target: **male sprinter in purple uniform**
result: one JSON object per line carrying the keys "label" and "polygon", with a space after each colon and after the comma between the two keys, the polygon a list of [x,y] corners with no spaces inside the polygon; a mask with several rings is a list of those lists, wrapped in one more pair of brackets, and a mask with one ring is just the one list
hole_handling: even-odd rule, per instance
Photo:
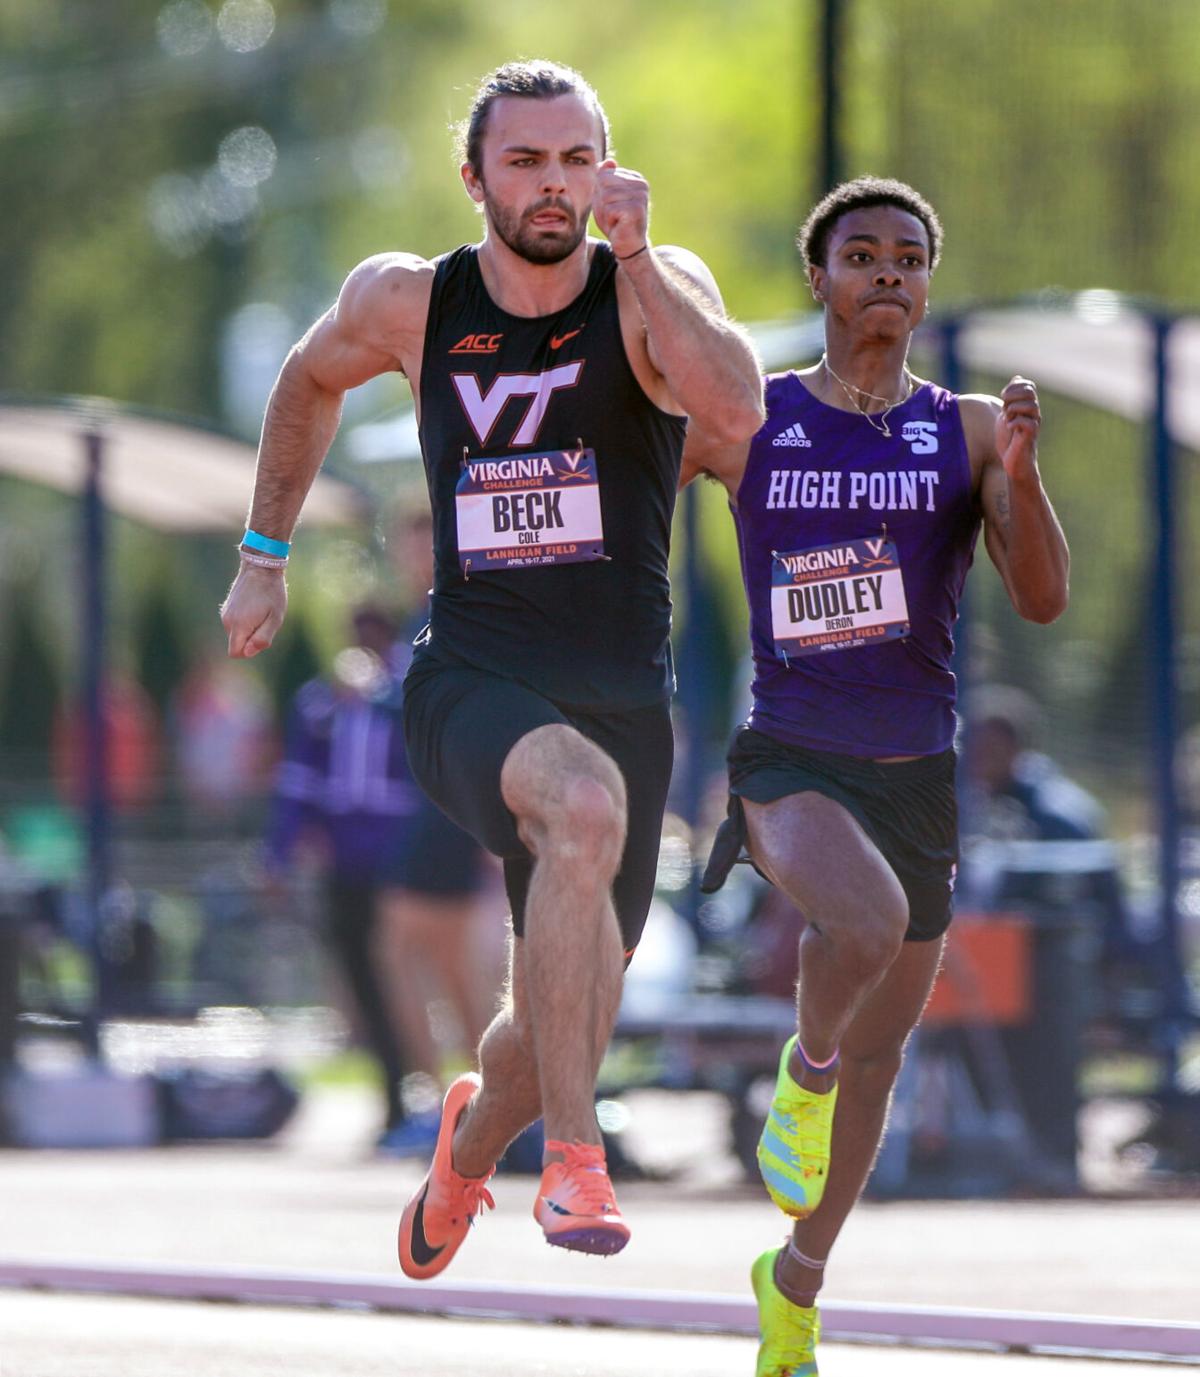
{"label": "male sprinter in purple uniform", "polygon": [[815,367],[767,378],[767,422],[748,445],[712,442],[699,430],[688,438],[684,480],[703,470],[724,484],[731,498],[750,610],[755,675],[752,712],[730,749],[731,815],[718,834],[704,887],[717,888],[744,844],[755,866],[799,907],[809,921],[800,945],[799,1034],[786,1045],[758,1156],[767,1191],[796,1224],[788,1246],[762,1254],[752,1271],[762,1334],[757,1377],[806,1377],[816,1373],[817,1297],[829,1251],[865,1183],[878,1148],[903,1049],[930,993],[950,917],[957,844],[953,749],[955,682],[950,666],[957,606],[982,518],[987,549],[1020,616],[1043,624],[1054,620],[1068,604],[1068,550],[1040,480],[1037,459],[1039,408],[1033,384],[1015,377],[1001,396],[956,396],[914,377],[905,365],[911,334],[924,315],[941,239],[939,218],[923,198],[903,183],[863,177],[836,188],[813,209],[799,236],[813,294],[825,311],[826,353]]}
{"label": "male sprinter in purple uniform", "polygon": [[[443,810],[504,861],[514,929],[509,1000],[480,1043],[481,1076],[464,1075],[448,1089],[432,1169],[402,1214],[398,1252],[407,1275],[428,1279],[445,1269],[489,1195],[485,1185],[506,1145],[541,1114],[547,1155],[534,1213],[550,1243],[587,1252],[614,1253],[629,1239],[607,1173],[594,1109],[595,1077],[616,1016],[625,964],[638,942],[651,898],[671,761],[668,540],[688,415],[734,444],[750,437],[762,422],[761,380],[751,346],[725,318],[713,276],[692,253],[650,247],[648,184],[609,156],[607,121],[594,90],[574,71],[543,62],[521,62],[485,77],[466,123],[461,178],[484,217],[483,241],[432,260],[397,252],[368,259],[350,274],[337,301],[287,358],[267,410],[242,568],[223,609],[232,656],[255,655],[270,643],[286,609],[282,559],[306,493],[336,429],[343,392],[383,372],[402,371],[414,390],[434,523],[435,574],[430,629],[404,681],[405,731],[413,776]],[[608,242],[585,235],[590,213]]]}

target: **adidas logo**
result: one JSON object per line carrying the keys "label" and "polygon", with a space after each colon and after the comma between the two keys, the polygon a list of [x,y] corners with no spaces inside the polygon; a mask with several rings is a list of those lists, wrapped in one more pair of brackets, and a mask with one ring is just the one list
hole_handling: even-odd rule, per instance
{"label": "adidas logo", "polygon": [[812,442],[806,436],[800,424],[796,422],[786,430],[775,437],[772,441],[772,447],[799,447],[808,448],[812,447]]}

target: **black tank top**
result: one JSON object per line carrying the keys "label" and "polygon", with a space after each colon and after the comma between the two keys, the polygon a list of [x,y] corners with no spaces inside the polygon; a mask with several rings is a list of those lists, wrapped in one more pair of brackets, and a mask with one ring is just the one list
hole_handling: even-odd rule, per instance
{"label": "black tank top", "polygon": [[[614,258],[607,243],[596,243],[585,290],[562,312],[537,318],[514,317],[498,308],[485,290],[474,245],[454,250],[437,263],[424,344],[420,436],[434,520],[435,574],[428,641],[418,656],[473,665],[521,682],[563,706],[617,710],[658,702],[671,693],[669,539],[686,422],[659,409],[644,394],[626,359],[618,315]],[[571,536],[598,519],[602,534],[588,526],[586,541]],[[488,539],[475,538],[483,521]]]}

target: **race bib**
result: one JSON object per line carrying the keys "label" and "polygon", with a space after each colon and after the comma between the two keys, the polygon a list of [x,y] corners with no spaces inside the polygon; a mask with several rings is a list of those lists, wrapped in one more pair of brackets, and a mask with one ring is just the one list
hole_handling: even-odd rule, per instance
{"label": "race bib", "polygon": [[895,544],[883,538],[844,542],[808,550],[773,555],[771,599],[772,627],[776,654],[785,659],[877,643],[911,634],[902,573]]}
{"label": "race bib", "polygon": [[596,457],[591,449],[558,450],[498,459],[469,459],[464,465],[456,487],[456,515],[460,567],[467,576],[483,570],[514,569],[604,559],[603,534]]}

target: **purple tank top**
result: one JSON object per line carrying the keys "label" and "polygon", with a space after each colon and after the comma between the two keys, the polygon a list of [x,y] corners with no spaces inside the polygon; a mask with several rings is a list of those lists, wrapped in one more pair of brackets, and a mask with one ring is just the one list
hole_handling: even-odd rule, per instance
{"label": "purple tank top", "polygon": [[860,415],[834,408],[814,398],[794,372],[767,377],[767,420],[752,442],[734,513],[750,610],[755,675],[750,726],[770,736],[808,748],[866,757],[935,754],[952,745],[956,679],[950,668],[959,599],[972,559],[980,521],[956,396],[927,383],[888,415],[889,439]]}

